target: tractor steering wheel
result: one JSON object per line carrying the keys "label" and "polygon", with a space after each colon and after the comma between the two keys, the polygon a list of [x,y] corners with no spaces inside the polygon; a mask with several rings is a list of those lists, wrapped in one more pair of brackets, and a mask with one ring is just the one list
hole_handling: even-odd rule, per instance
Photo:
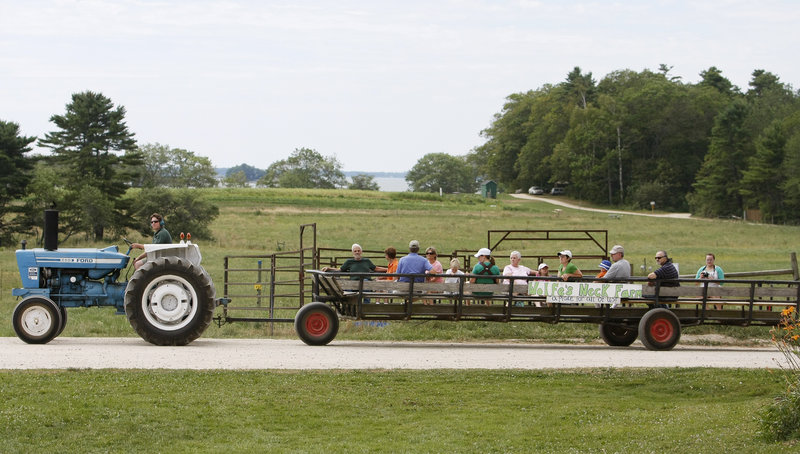
{"label": "tractor steering wheel", "polygon": [[132,245],[133,243],[126,238],[123,237],[123,241],[128,245],[128,249],[126,253],[126,255],[130,255],[130,253],[132,249]]}

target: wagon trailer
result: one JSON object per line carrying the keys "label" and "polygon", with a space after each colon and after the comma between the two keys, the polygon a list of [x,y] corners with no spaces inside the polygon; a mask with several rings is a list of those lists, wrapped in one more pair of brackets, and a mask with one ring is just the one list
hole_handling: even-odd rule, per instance
{"label": "wagon trailer", "polygon": [[[501,322],[586,323],[598,325],[601,338],[610,346],[629,346],[638,338],[648,350],[669,350],[679,342],[682,328],[699,325],[774,326],[781,320],[781,311],[790,305],[800,310],[800,283],[796,280],[727,280],[723,281],[684,279],[665,283],[636,277],[623,282],[596,282],[592,277],[564,282],[557,278],[502,276],[493,284],[468,284],[469,275],[461,276],[456,284],[413,282],[431,275],[372,274],[319,271],[325,266],[336,268],[351,255],[348,249],[318,248],[314,246],[292,254],[282,253],[256,258],[260,265],[234,264],[248,257],[227,257],[223,296],[218,300],[221,307],[215,320],[220,326],[232,322],[293,323],[298,336],[308,345],[325,345],[335,339],[341,320],[368,321],[446,320],[456,322],[483,321]],[[607,258],[607,232],[603,230],[490,230],[487,236],[487,244],[494,249],[510,249],[503,241],[536,245],[542,242],[581,243],[596,247],[596,251],[589,250],[575,257],[584,260]],[[467,268],[474,249],[457,249],[449,255],[462,259]],[[551,254],[526,253],[527,258],[540,262],[554,258]],[[384,252],[364,250],[364,257],[380,260]],[[278,289],[288,285],[300,290],[293,297]],[[380,279],[408,277],[411,283]],[[710,287],[709,283],[724,283],[722,287]],[[557,250],[547,245],[536,250]],[[239,304],[249,300],[259,304]],[[502,283],[507,278],[513,282]]]}
{"label": "wagon trailer", "polygon": [[293,322],[300,338],[309,345],[325,345],[336,337],[340,319],[385,321],[394,320],[429,320],[562,323],[589,323],[598,325],[601,337],[609,346],[629,346],[638,338],[648,350],[670,350],[678,343],[683,327],[700,325],[773,326],[780,322],[782,310],[790,306],[800,310],[800,288],[797,281],[726,280],[723,287],[712,287],[709,280],[680,279],[666,284],[680,283],[679,287],[665,286],[659,281],[635,278],[622,282],[597,282],[588,278],[566,282],[554,277],[510,277],[509,284],[473,284],[468,282],[469,275],[459,276],[459,283],[412,282],[423,275],[389,275],[411,278],[411,282],[368,280],[376,276],[362,273],[345,273],[308,270],[314,277],[314,302],[301,307]]}

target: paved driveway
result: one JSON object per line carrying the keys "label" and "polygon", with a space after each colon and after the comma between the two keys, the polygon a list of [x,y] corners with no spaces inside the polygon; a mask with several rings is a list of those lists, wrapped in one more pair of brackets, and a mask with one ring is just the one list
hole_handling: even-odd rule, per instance
{"label": "paved driveway", "polygon": [[297,340],[245,339],[200,339],[185,347],[157,347],[137,338],[81,338],[59,337],[45,345],[29,345],[16,338],[0,338],[0,369],[131,368],[200,369],[522,369],[666,367],[775,368],[786,361],[775,348],[758,348],[678,346],[671,351],[658,352],[645,350],[638,341],[630,347],[493,343],[489,344],[460,343],[374,342],[337,341],[323,347],[310,347]]}

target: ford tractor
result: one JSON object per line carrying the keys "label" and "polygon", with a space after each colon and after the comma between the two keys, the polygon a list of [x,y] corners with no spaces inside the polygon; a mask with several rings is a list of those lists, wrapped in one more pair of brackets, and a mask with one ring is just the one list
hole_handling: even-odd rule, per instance
{"label": "ford tractor", "polygon": [[[147,261],[126,281],[120,276],[130,263],[131,242],[126,239],[128,251],[122,254],[116,245],[98,249],[79,248],[57,249],[57,240],[47,241],[54,236],[48,233],[48,220],[45,222],[45,248],[16,250],[16,258],[23,287],[12,289],[12,295],[23,298],[13,311],[12,323],[17,336],[27,343],[42,344],[49,342],[62,332],[67,322],[67,307],[114,306],[119,314],[125,314],[134,330],[145,340],[156,345],[186,345],[202,335],[211,322],[215,306],[215,289],[210,277],[200,264],[201,256],[197,244],[144,244]],[[57,214],[55,230],[57,236]]]}

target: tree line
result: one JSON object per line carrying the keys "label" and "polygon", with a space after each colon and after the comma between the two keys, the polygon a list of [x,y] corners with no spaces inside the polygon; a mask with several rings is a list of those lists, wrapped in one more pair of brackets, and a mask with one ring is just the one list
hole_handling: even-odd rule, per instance
{"label": "tree line", "polygon": [[[746,91],[735,86],[714,66],[700,73],[701,81],[692,84],[670,75],[671,68],[661,64],[658,71],[615,70],[598,81],[576,66],[564,81],[508,96],[501,110],[482,134],[486,142],[460,157],[438,152],[424,155],[405,176],[413,191],[473,193],[482,180],[492,179],[509,192],[533,186],[567,185],[571,197],[612,206],[646,208],[653,201],[664,210],[688,210],[702,216],[741,216],[746,210],[757,209],[768,222],[795,223],[800,219],[800,111],[800,94],[769,71],[754,70]],[[208,226],[219,210],[189,193],[187,188],[218,186],[217,175],[209,159],[185,150],[155,143],[139,145],[125,123],[125,110],[100,93],[88,91],[74,94],[64,113],[49,118],[56,128],[37,141],[53,152],[47,156],[28,156],[38,138],[22,136],[18,124],[0,119],[0,245],[12,242],[15,235],[39,228],[44,208],[57,207],[61,212],[60,230],[66,238],[79,233],[100,241],[108,230],[119,236],[130,228],[149,235],[149,227],[138,222],[156,210],[178,221],[173,230],[191,231],[197,238],[210,237]],[[276,187],[379,189],[371,175],[356,175],[348,185],[339,160],[307,148],[297,148],[288,158],[273,162],[265,171],[245,164],[229,170],[222,184],[233,187],[255,180],[259,186]]]}
{"label": "tree line", "polygon": [[702,216],[741,216],[747,209],[758,209],[766,221],[796,223],[800,220],[800,177],[795,170],[800,162],[800,105],[797,92],[769,71],[755,70],[745,92],[734,85],[715,66],[703,71],[699,83],[685,83],[669,74],[671,68],[661,64],[658,72],[622,70],[610,73],[598,81],[576,66],[561,83],[545,85],[538,89],[510,95],[502,110],[482,133],[487,141],[464,157],[485,177],[495,180],[501,188],[509,191],[534,185],[568,184],[569,194],[575,198],[613,206],[645,208],[654,200],[657,207],[669,210],[687,210]]}

